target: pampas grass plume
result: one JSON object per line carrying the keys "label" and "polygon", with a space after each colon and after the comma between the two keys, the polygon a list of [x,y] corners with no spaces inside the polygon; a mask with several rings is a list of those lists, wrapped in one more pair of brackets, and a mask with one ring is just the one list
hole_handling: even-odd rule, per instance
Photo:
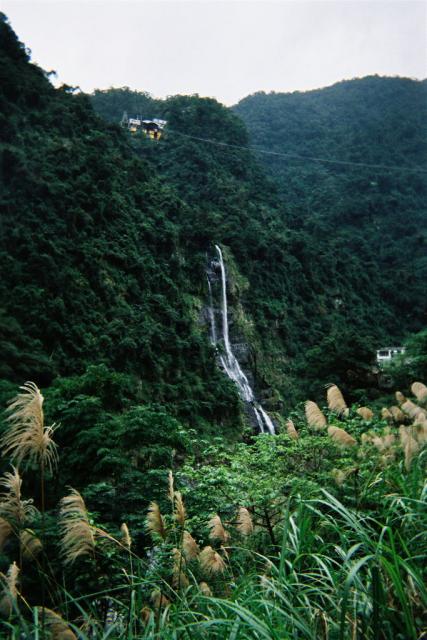
{"label": "pampas grass plume", "polygon": [[414,422],[414,426],[415,436],[419,444],[422,446],[427,442],[427,419],[420,423],[418,420]]}
{"label": "pampas grass plume", "polygon": [[372,420],[374,414],[372,410],[370,408],[362,406],[357,409],[356,412],[359,415],[365,420],[368,421]]}
{"label": "pampas grass plume", "polygon": [[419,402],[423,403],[423,404],[427,402],[427,386],[424,384],[420,382],[414,382],[411,386],[411,390],[412,392]]}
{"label": "pampas grass plume", "polygon": [[349,410],[347,406],[343,396],[339,388],[335,385],[330,385],[327,390],[327,400],[329,409],[335,413],[340,416],[348,416]]}
{"label": "pampas grass plume", "polygon": [[305,404],[305,412],[307,421],[310,427],[316,430],[322,430],[326,428],[327,424],[326,418],[318,406],[315,402],[308,400]]}
{"label": "pampas grass plume", "polygon": [[49,636],[51,640],[77,640],[77,636],[72,631],[60,615],[45,607],[39,607],[39,615],[40,619],[44,618],[45,624],[49,632]]}
{"label": "pampas grass plume", "polygon": [[7,410],[10,414],[7,419],[10,427],[2,437],[1,444],[5,454],[9,454],[13,460],[17,461],[18,465],[25,459],[29,462],[36,462],[52,470],[56,466],[58,458],[57,453],[57,446],[52,437],[56,425],[45,427],[44,423],[43,402],[43,397],[37,386],[32,382],[27,382],[19,389],[23,390],[9,404]]}
{"label": "pampas grass plume", "polygon": [[393,416],[389,409],[387,407],[383,407],[381,410],[381,419],[386,421],[388,422],[392,422],[393,420]]}
{"label": "pampas grass plume", "polygon": [[126,523],[122,523],[121,527],[120,527],[122,542],[124,546],[128,549],[130,549],[132,544],[132,539],[130,535],[130,533]]}
{"label": "pampas grass plume", "polygon": [[225,570],[225,565],[224,561],[218,553],[210,546],[206,546],[201,552],[199,558],[200,564],[202,568],[206,573],[211,574],[222,572]]}
{"label": "pampas grass plume", "polygon": [[328,435],[339,445],[344,448],[355,446],[357,442],[350,434],[343,429],[338,427],[330,426],[328,429]]}
{"label": "pampas grass plume", "polygon": [[0,486],[5,489],[0,495],[0,510],[1,516],[8,520],[12,527],[14,527],[19,531],[27,520],[34,518],[37,512],[36,508],[32,505],[32,500],[21,500],[21,492],[22,480],[18,471],[14,466],[12,472],[5,472],[4,476],[0,479]]}
{"label": "pampas grass plume", "polygon": [[199,546],[190,533],[184,530],[183,536],[182,547],[183,553],[187,561],[193,560],[199,556],[200,550]]}
{"label": "pampas grass plume", "polygon": [[420,448],[420,446],[414,436],[414,431],[413,427],[406,427],[402,425],[399,429],[402,447],[404,451],[405,469],[409,471],[413,460]]}
{"label": "pampas grass plume", "polygon": [[246,507],[240,507],[238,511],[237,522],[236,527],[239,532],[244,536],[248,536],[252,533],[254,528],[252,518],[250,513]]}
{"label": "pampas grass plume", "polygon": [[222,522],[219,516],[216,513],[210,520],[208,524],[210,531],[209,538],[212,540],[219,540],[224,543],[228,541],[229,537],[229,533],[224,529]]}
{"label": "pampas grass plume", "polygon": [[168,475],[168,497],[172,504],[174,503],[174,498],[175,494],[174,489],[174,479],[173,474],[171,470],[169,470]]}
{"label": "pampas grass plume", "polygon": [[426,414],[425,410],[420,407],[416,404],[410,400],[406,400],[401,406],[402,411],[406,414],[412,419],[414,419],[421,415],[426,415]]}
{"label": "pampas grass plume", "polygon": [[342,486],[347,478],[347,474],[343,470],[337,469],[333,469],[332,472],[332,478],[333,476],[335,482],[338,486]]}
{"label": "pampas grass plume", "polygon": [[165,608],[170,605],[170,601],[160,590],[156,589],[152,591],[151,596],[151,600],[153,604],[153,605],[156,609]]}
{"label": "pampas grass plume", "polygon": [[144,626],[148,624],[153,613],[152,609],[148,606],[144,606],[141,610],[141,619]]}
{"label": "pampas grass plume", "polygon": [[154,536],[158,535],[164,540],[166,536],[166,531],[163,517],[161,514],[159,506],[156,502],[152,501],[149,506],[146,521],[146,526],[148,531]]}
{"label": "pampas grass plume", "polygon": [[10,618],[16,604],[18,594],[18,590],[17,586],[19,573],[19,568],[14,561],[10,566],[6,576],[1,574],[4,586],[3,595],[0,601],[0,615],[5,618]]}
{"label": "pampas grass plume", "polygon": [[175,495],[175,517],[178,523],[183,527],[185,524],[186,516],[186,512],[184,503],[180,492],[176,490]]}
{"label": "pampas grass plume", "polygon": [[60,527],[62,535],[62,552],[65,564],[73,563],[80,556],[93,554],[95,546],[94,529],[90,523],[88,513],[83,499],[78,491],[71,489],[71,493],[62,499],[60,505]]}
{"label": "pampas grass plume", "polygon": [[399,405],[403,404],[406,400],[406,398],[400,391],[396,391],[395,394],[396,400]]}
{"label": "pampas grass plume", "polygon": [[286,423],[287,435],[293,439],[298,439],[298,433],[295,427],[294,423],[290,418]]}
{"label": "pampas grass plume", "polygon": [[209,586],[206,582],[203,581],[199,583],[199,587],[201,594],[207,597],[211,597],[212,596],[212,592]]}
{"label": "pampas grass plume", "polygon": [[395,423],[401,423],[405,421],[406,417],[405,415],[400,408],[400,407],[394,405],[390,407],[390,412],[392,416]]}

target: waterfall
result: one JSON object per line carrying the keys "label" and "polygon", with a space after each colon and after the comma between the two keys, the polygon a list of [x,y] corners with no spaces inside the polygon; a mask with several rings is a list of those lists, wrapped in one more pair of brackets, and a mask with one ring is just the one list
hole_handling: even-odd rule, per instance
{"label": "waterfall", "polygon": [[259,405],[259,410],[270,434],[274,434],[275,432],[275,428],[273,423],[271,419],[261,405]]}
{"label": "waterfall", "polygon": [[214,347],[217,343],[216,326],[213,307],[213,302],[212,289],[209,277],[207,277],[208,286],[209,294],[209,304],[208,311],[211,330],[211,343]]}
{"label": "waterfall", "polygon": [[[242,370],[238,361],[232,351],[229,339],[228,310],[226,280],[226,272],[222,252],[219,246],[215,244],[215,248],[218,255],[221,274],[222,294],[221,303],[222,325],[222,337],[225,353],[219,356],[221,364],[229,378],[234,381],[238,388],[241,396],[246,403],[250,404],[253,410],[260,432],[274,434],[275,430],[273,422],[263,408],[256,400],[252,389],[246,376]],[[213,345],[217,345],[217,336],[211,283],[208,276],[209,301],[210,303],[208,310],[211,328],[211,341]]]}

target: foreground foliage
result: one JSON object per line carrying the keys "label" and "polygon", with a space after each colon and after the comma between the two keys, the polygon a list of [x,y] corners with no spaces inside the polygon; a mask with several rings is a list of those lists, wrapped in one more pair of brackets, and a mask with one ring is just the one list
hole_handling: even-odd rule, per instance
{"label": "foreground foliage", "polygon": [[[338,388],[328,389],[328,408],[320,412],[325,418],[321,428],[309,402],[307,415],[296,410],[278,436],[261,435],[232,447],[219,443],[195,454],[178,472],[163,475],[163,495],[150,503],[143,531],[135,527],[100,526],[80,493],[73,489],[62,499],[58,523],[52,512],[47,525],[43,503],[40,515],[31,501],[22,499],[20,470],[6,474],[2,483],[5,489],[0,501],[2,544],[11,564],[3,576],[3,592],[0,608],[10,638],[21,632],[32,638],[48,633],[50,638],[203,638],[295,638],[352,638],[418,639],[423,628],[427,596],[425,584],[426,530],[425,444],[427,437],[426,387],[418,381],[412,385],[416,398],[395,394],[400,405],[382,409],[382,418],[356,407],[348,408]],[[27,384],[11,406],[11,433],[21,419],[20,434],[30,433],[44,400],[36,386]],[[27,445],[37,449],[38,441]],[[9,443],[7,432],[2,443]]]}

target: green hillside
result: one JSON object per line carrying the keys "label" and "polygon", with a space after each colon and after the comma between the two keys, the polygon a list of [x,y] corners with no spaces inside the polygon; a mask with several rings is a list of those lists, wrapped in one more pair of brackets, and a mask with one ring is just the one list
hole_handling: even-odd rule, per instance
{"label": "green hillside", "polygon": [[[185,234],[188,244],[213,241],[225,243],[231,250],[241,273],[250,281],[242,302],[256,325],[253,362],[265,385],[276,388],[286,400],[316,387],[318,380],[336,380],[350,389],[375,385],[368,373],[375,349],[383,344],[403,342],[410,333],[425,327],[426,227],[425,203],[426,175],[417,168],[425,166],[425,83],[374,77],[304,94],[257,94],[242,101],[234,110],[247,123],[249,138],[239,122],[232,131],[228,112],[212,101],[181,97],[156,102],[145,95],[122,89],[95,92],[91,99],[96,109],[109,120],[119,122],[123,111],[168,119],[167,136],[159,145],[145,145],[137,136],[133,142],[192,208]],[[342,161],[388,164],[418,169],[414,172],[307,161],[294,156],[336,158]],[[282,157],[245,151],[247,145],[289,155]],[[261,161],[271,176],[268,181],[259,169]]]}
{"label": "green hillside", "polygon": [[[393,309],[395,320],[394,336],[401,339],[404,329],[424,327],[427,319],[424,290],[427,273],[426,235],[427,131],[425,124],[427,113],[427,81],[420,82],[407,79],[372,76],[357,80],[345,81],[324,89],[304,93],[280,94],[257,93],[242,100],[233,110],[244,120],[249,132],[251,144],[275,152],[280,155],[259,154],[260,159],[278,186],[287,207],[287,222],[316,242],[319,252],[335,262],[337,271],[341,273],[344,260],[356,260],[353,269],[363,268],[369,280],[375,279],[380,287],[375,291],[365,288],[366,295],[376,295],[383,312],[374,316],[388,327],[388,310]],[[353,290],[351,273],[342,280],[341,289],[345,303],[345,282]]]}

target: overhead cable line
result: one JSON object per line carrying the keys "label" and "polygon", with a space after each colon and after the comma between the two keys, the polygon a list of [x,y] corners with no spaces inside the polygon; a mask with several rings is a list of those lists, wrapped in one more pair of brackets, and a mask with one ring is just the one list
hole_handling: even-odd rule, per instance
{"label": "overhead cable line", "polygon": [[327,158],[322,158],[291,153],[283,152],[278,152],[257,147],[232,144],[226,142],[194,136],[177,131],[168,127],[167,131],[174,134],[206,143],[212,144],[217,146],[250,151],[257,153],[287,158],[295,158],[300,160],[304,160],[359,167],[364,167],[374,169],[422,173],[427,173],[427,168],[390,165],[373,164],[367,163],[338,160]]}

